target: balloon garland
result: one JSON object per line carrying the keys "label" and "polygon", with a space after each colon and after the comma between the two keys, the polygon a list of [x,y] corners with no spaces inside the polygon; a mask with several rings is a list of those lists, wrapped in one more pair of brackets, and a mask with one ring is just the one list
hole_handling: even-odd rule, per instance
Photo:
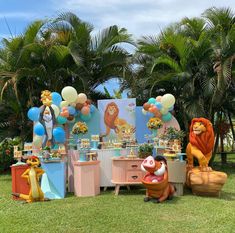
{"label": "balloon garland", "polygon": [[[51,92],[47,90],[42,91],[41,100],[44,106],[50,111],[49,108],[50,107],[54,113],[56,120],[57,126],[52,131],[54,139],[56,143],[65,143],[65,132],[62,125],[68,122],[73,122],[76,116],[80,117],[81,120],[86,122],[90,120],[92,116],[96,109],[94,105],[92,105],[92,101],[87,98],[86,94],[82,93],[77,93],[76,89],[71,86],[67,86],[62,89],[61,94],[57,92]],[[38,108],[39,107],[33,107],[28,110],[27,115],[30,120],[34,122],[34,133],[35,135],[33,143],[36,148],[40,148],[43,136],[46,134],[45,129],[39,121],[40,115],[42,112],[42,107]]]}
{"label": "balloon garland", "polygon": [[171,120],[172,118],[172,114],[170,113],[174,108],[175,101],[175,97],[171,94],[166,94],[162,96],[157,96],[156,98],[150,97],[152,98],[149,98],[148,102],[144,103],[143,107],[142,112],[144,115],[154,115],[154,116],[159,118],[162,119],[163,122],[167,122]]}

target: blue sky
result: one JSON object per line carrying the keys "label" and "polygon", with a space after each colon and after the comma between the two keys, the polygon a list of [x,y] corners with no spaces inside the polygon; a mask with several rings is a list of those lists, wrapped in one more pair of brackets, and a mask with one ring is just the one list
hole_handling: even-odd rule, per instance
{"label": "blue sky", "polygon": [[229,0],[224,1],[220,0],[199,0],[195,1],[189,0],[109,0],[36,0],[0,0],[0,38],[10,36],[10,33],[6,23],[6,20],[13,35],[17,35],[21,33],[30,22],[36,19],[42,19],[51,18],[62,12],[71,11],[77,14],[81,19],[93,24],[97,31],[114,24],[125,28],[137,38],[143,35],[154,35],[171,22],[175,22],[186,16],[189,17],[199,16],[206,9],[213,6],[222,7],[228,6],[235,10],[235,0]]}
{"label": "blue sky", "polygon": [[144,35],[155,35],[166,26],[173,22],[178,21],[184,17],[195,17],[200,16],[203,11],[212,6],[221,7],[229,7],[235,11],[235,0],[228,0],[224,1],[220,0],[199,0],[195,1],[191,0],[112,0],[29,0],[0,0],[0,39],[21,34],[30,22],[37,19],[45,19],[55,17],[58,13],[70,11],[76,14],[79,18],[92,24],[97,32],[102,29],[115,24],[121,27],[125,27],[135,38],[139,38]]}

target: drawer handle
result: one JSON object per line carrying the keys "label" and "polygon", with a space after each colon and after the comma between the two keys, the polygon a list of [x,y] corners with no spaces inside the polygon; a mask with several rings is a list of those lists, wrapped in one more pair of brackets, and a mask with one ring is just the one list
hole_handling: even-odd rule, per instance
{"label": "drawer handle", "polygon": [[132,176],[132,177],[134,180],[138,178],[138,176]]}
{"label": "drawer handle", "polygon": [[139,165],[133,165],[130,167],[135,168],[139,167],[137,166]]}

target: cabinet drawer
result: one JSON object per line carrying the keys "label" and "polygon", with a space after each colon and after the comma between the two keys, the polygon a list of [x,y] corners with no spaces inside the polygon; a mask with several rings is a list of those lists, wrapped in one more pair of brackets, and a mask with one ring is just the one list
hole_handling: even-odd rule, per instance
{"label": "cabinet drawer", "polygon": [[127,170],[137,170],[141,171],[141,165],[142,161],[128,161],[127,166]]}
{"label": "cabinet drawer", "polygon": [[144,174],[140,171],[127,171],[126,181],[129,182],[141,182],[143,175]]}

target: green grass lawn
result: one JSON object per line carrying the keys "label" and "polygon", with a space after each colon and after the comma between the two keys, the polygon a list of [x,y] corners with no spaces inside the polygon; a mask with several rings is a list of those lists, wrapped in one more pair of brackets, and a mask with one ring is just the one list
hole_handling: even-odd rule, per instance
{"label": "green grass lawn", "polygon": [[151,202],[145,203],[143,201],[145,190],[140,187],[133,187],[131,191],[127,191],[124,186],[120,191],[119,196],[114,196],[112,188],[98,196],[86,198],[78,198],[69,193],[65,199],[41,203],[23,204],[19,201],[13,201],[11,198],[11,177],[9,174],[5,175],[0,175],[0,233],[12,232],[27,233],[33,232],[37,233],[42,232],[74,232],[78,233],[83,232],[98,232],[132,232],[177,233],[182,233],[187,232],[191,233],[218,232],[230,233],[235,232],[235,166],[230,165],[222,168],[217,165],[216,170],[224,170],[228,175],[228,179],[219,198],[200,197],[192,195],[190,191],[186,189],[184,196],[176,197],[172,200],[159,204],[155,204]]}

